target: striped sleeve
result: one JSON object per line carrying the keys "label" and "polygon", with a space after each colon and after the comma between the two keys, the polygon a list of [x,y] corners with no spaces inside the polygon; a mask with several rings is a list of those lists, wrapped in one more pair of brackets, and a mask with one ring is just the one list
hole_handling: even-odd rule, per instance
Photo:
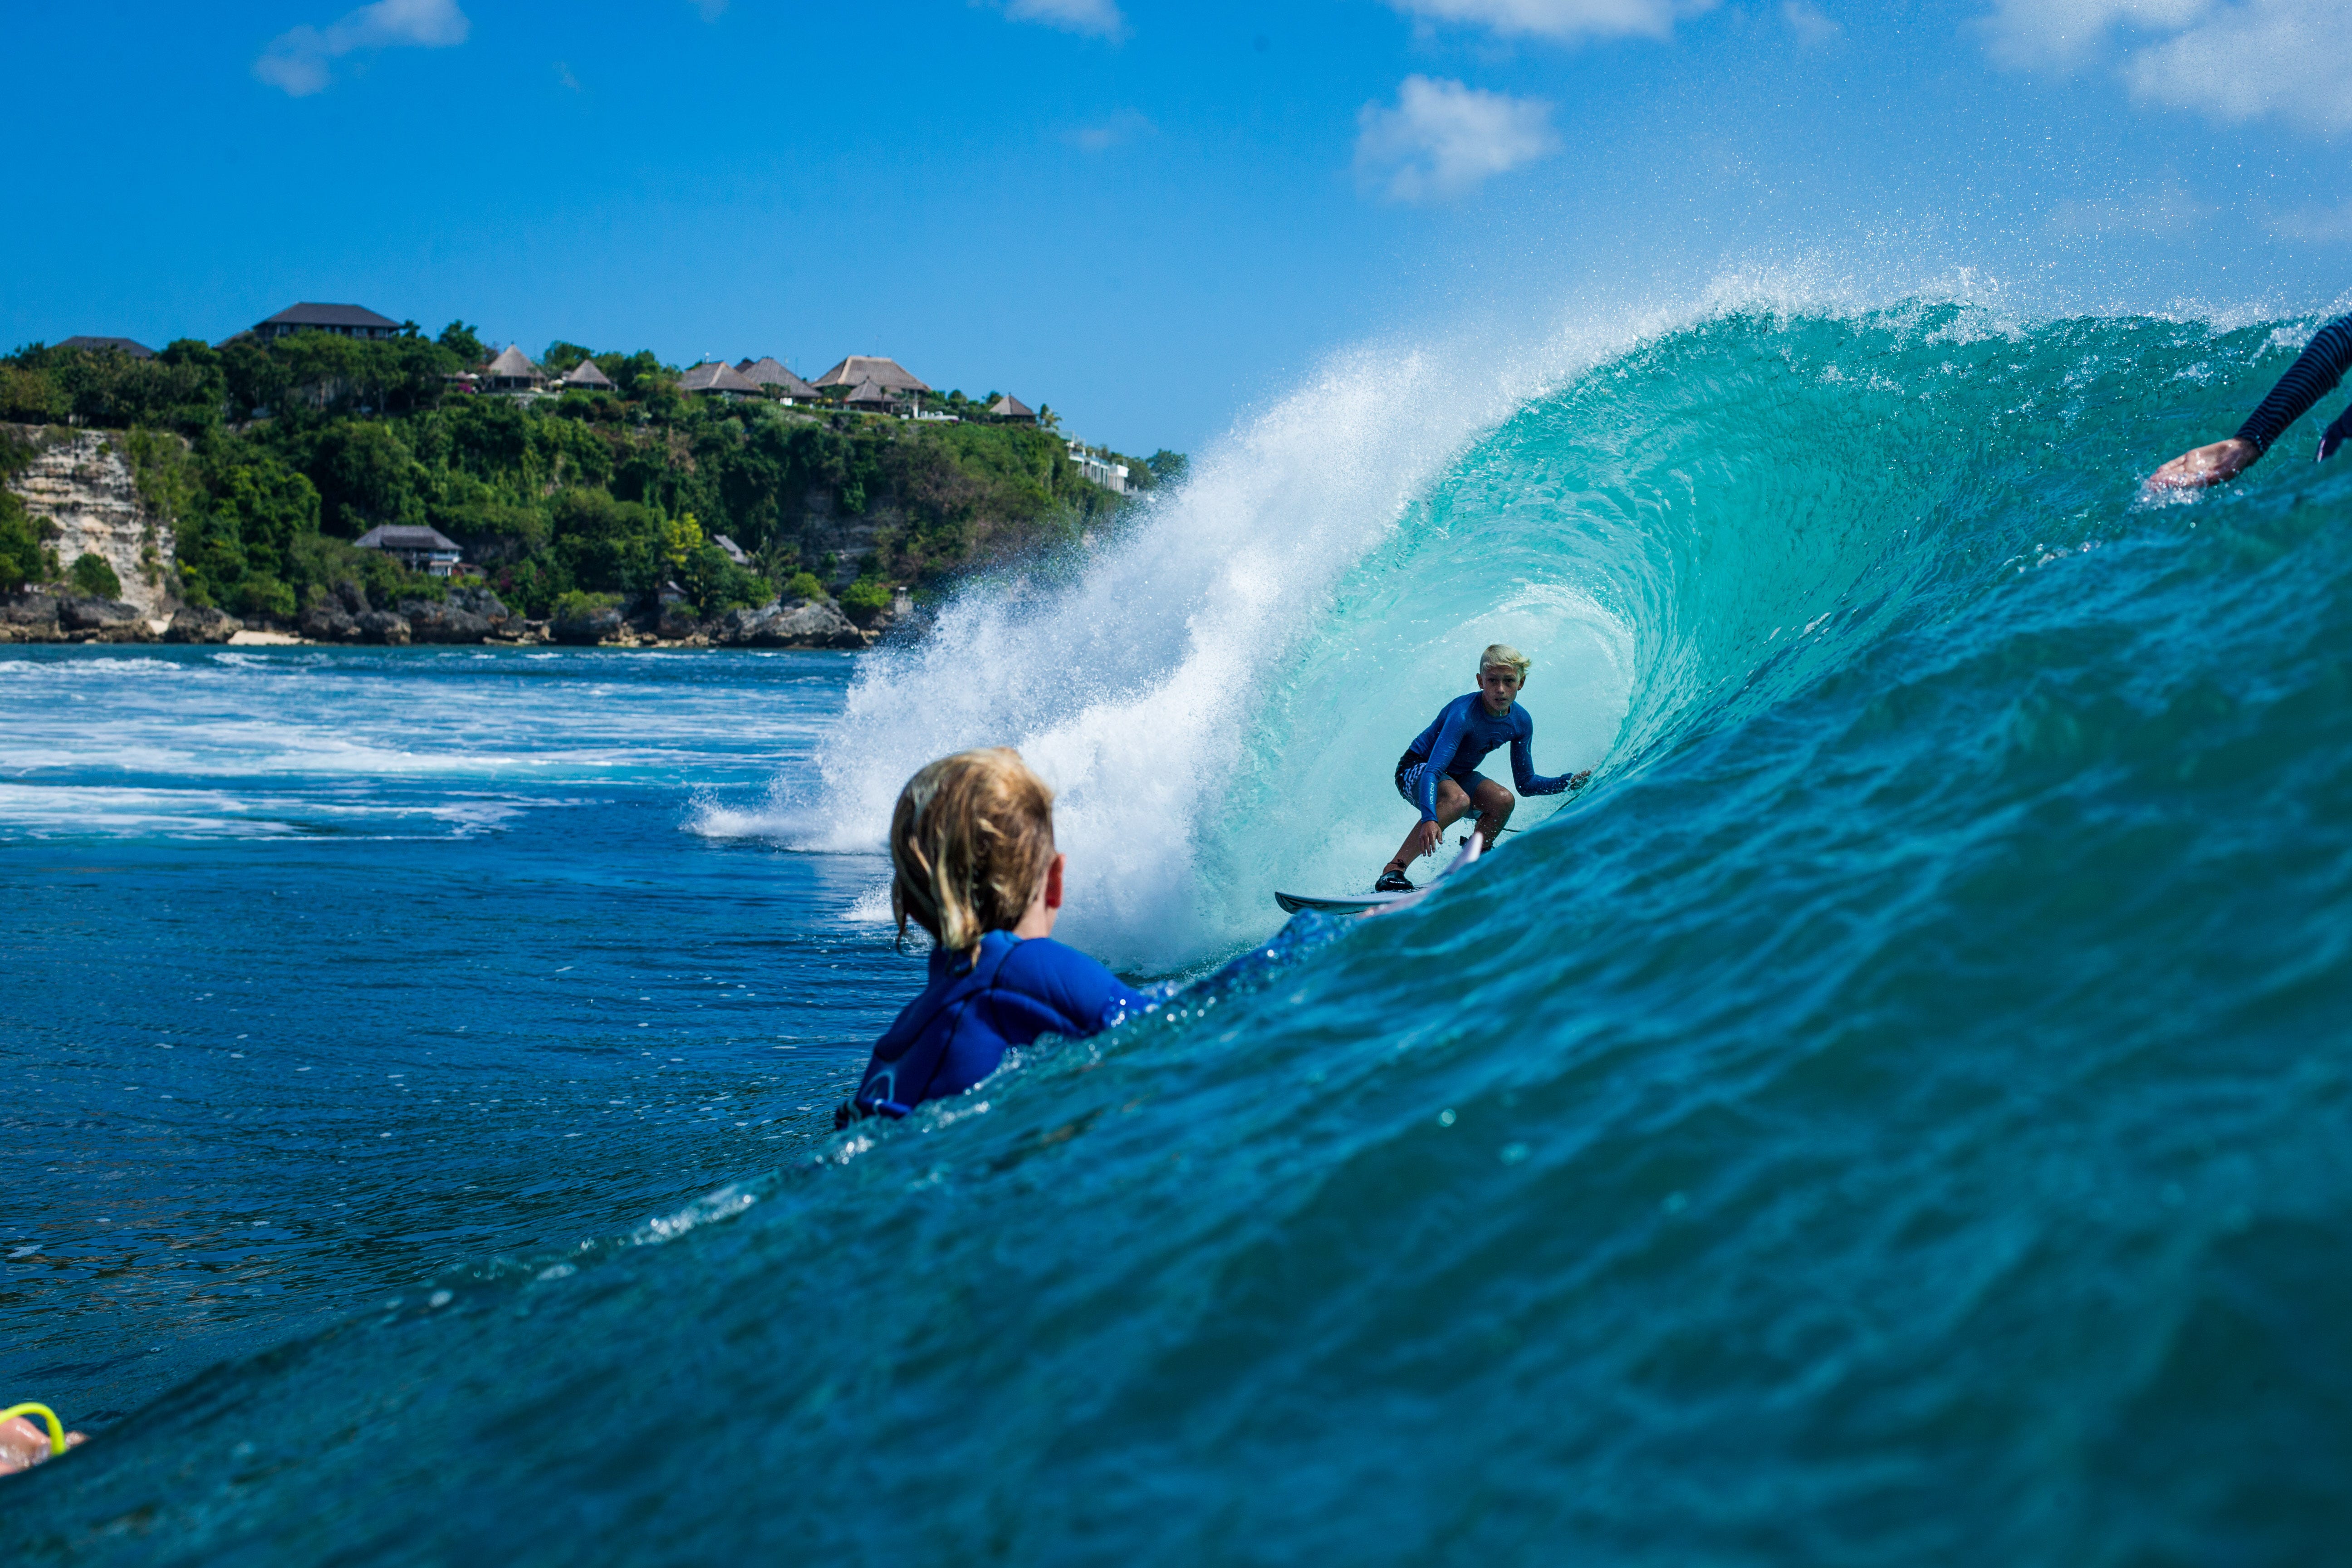
{"label": "striped sleeve", "polygon": [[2347,367],[2352,367],[2352,315],[2333,321],[2321,330],[2236,435],[2265,453],[2281,434],[2341,380]]}

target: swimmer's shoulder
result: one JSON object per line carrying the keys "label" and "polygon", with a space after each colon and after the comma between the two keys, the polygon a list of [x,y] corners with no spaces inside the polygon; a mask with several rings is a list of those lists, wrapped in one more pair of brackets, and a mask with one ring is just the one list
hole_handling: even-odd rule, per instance
{"label": "swimmer's shoulder", "polygon": [[1053,1005],[1076,1024],[1100,1028],[1108,1012],[1122,1004],[1139,1012],[1146,1002],[1099,961],[1048,936],[1021,941],[1003,961],[997,976],[998,986],[1012,989]]}

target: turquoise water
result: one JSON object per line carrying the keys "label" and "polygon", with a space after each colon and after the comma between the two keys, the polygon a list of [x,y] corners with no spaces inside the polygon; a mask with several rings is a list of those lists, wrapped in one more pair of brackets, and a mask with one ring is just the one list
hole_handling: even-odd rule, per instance
{"label": "turquoise water", "polygon": [[[2301,429],[2242,486],[2187,506],[2136,507],[2131,477],[2236,423],[2308,328],[2131,319],[2021,324],[1954,306],[1832,316],[1730,313],[1512,374],[1459,430],[1407,418],[1347,366],[1244,428],[1128,537],[950,611],[928,646],[875,658],[59,651],[2,661],[11,1144],[5,1378],[98,1429],[86,1451],[0,1489],[9,1542],[28,1561],[568,1561],[2289,1563],[2328,1560],[2352,1520],[2352,468],[2313,468]],[[835,1135],[822,1114],[917,973],[877,919],[878,817],[909,759],[980,737],[1019,742],[1063,789],[1077,937],[1137,974],[1204,976],[1158,1016],[1087,1044],[1041,1047],[979,1091],[894,1127]],[[1598,765],[1596,784],[1414,911],[1370,922],[1278,921],[1272,886],[1364,880],[1407,825],[1385,768],[1494,628],[1530,651],[1539,765]]]}

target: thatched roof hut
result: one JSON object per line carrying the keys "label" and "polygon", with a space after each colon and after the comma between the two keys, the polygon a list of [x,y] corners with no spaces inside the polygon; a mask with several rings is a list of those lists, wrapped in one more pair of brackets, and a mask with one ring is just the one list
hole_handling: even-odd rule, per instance
{"label": "thatched roof hut", "polygon": [[593,359],[584,359],[562,377],[560,384],[565,387],[589,391],[608,391],[615,389],[613,381],[603,373]]}
{"label": "thatched roof hut", "polygon": [[755,361],[748,358],[740,362],[736,368],[749,381],[781,396],[796,401],[817,401],[821,395],[815,388],[797,375],[772,355]]}
{"label": "thatched roof hut", "polygon": [[690,392],[738,395],[759,395],[761,389],[732,366],[721,362],[708,362],[695,365],[684,373],[680,382],[681,390]]}
{"label": "thatched roof hut", "polygon": [[517,347],[510,345],[493,358],[481,373],[481,384],[488,390],[509,391],[530,390],[544,385],[549,379],[541,369]]}
{"label": "thatched roof hut", "polygon": [[839,384],[854,388],[862,383],[870,382],[887,391],[902,393],[922,393],[933,390],[892,359],[877,356],[848,356],[818,378],[814,384],[819,389]]}
{"label": "thatched roof hut", "polygon": [[992,418],[1002,422],[1034,425],[1037,417],[1034,410],[1010,395],[1003,395],[986,410]]}

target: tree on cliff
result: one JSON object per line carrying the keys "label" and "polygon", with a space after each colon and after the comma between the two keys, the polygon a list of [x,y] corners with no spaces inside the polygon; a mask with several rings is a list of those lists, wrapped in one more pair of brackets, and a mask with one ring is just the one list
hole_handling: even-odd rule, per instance
{"label": "tree on cliff", "polygon": [[[43,577],[45,564],[38,531],[16,494],[0,485],[0,592],[11,592]],[[21,470],[34,457],[33,447],[12,431],[0,428],[0,479]]]}

